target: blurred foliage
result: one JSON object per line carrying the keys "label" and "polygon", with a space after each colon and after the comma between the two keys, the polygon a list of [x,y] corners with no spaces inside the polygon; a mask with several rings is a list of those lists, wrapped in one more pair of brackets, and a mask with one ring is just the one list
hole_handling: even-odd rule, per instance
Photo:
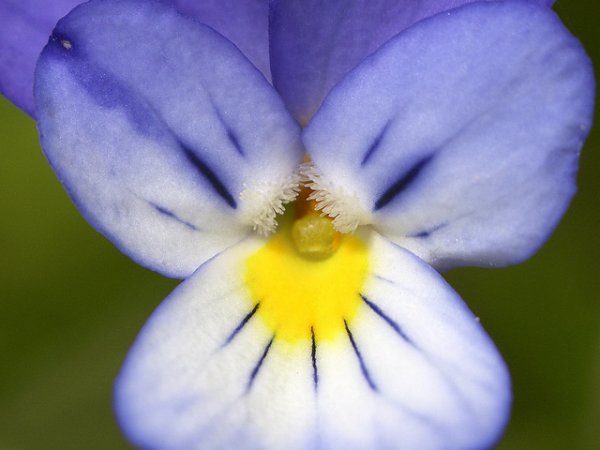
{"label": "blurred foliage", "polygon": [[[5,100],[0,101],[0,341],[0,450],[53,449],[130,449],[121,436],[111,411],[112,383],[130,345],[145,319],[177,283],[145,270],[129,260],[85,222],[65,194],[39,148],[34,122]],[[446,274],[448,279],[482,321],[504,355],[513,376],[515,398],[512,421],[499,448],[503,450],[600,449],[600,241],[596,233],[600,233],[600,126],[595,126],[582,157],[578,195],[555,234],[536,256],[520,266],[496,270],[467,268]],[[590,0],[560,0],[555,8],[571,31],[581,39],[593,59],[600,67],[600,15],[597,3]]]}

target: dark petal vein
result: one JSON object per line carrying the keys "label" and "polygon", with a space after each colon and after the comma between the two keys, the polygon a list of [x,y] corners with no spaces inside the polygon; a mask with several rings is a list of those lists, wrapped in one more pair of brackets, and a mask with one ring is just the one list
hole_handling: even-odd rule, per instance
{"label": "dark petal vein", "polygon": [[318,383],[318,370],[316,357],[316,353],[317,349],[314,329],[311,325],[311,338],[312,342],[311,351],[311,356],[313,371],[313,379],[315,390],[317,389]]}
{"label": "dark petal vein", "polygon": [[234,338],[243,328],[253,316],[257,311],[261,303],[257,303],[254,307],[241,321],[228,337],[224,344],[222,345],[224,346],[228,345]]}
{"label": "dark petal vein", "polygon": [[403,191],[407,188],[409,184],[413,182],[432,159],[434,155],[428,155],[420,160],[409,170],[404,174],[383,193],[375,203],[375,210],[379,210],[387,205]]}
{"label": "dark petal vein", "polygon": [[359,294],[362,299],[365,303],[368,306],[381,318],[401,337],[408,343],[414,346],[414,342],[410,339],[402,329],[399,324],[390,317],[377,305],[370,300],[365,296],[363,294]]}
{"label": "dark petal vein", "polygon": [[389,121],[383,128],[379,134],[371,144],[369,148],[365,154],[361,162],[361,167],[365,166],[379,147],[387,130],[389,126]]}
{"label": "dark petal vein", "polygon": [[187,227],[195,231],[199,230],[196,226],[189,222],[181,218],[173,212],[152,202],[149,202],[151,206],[155,208],[158,212],[173,219]]}
{"label": "dark petal vein", "polygon": [[188,160],[198,171],[202,175],[204,176],[211,185],[217,194],[222,197],[231,208],[237,208],[237,204],[236,201],[214,171],[194,152],[188,147],[181,142],[179,142],[180,146]]}
{"label": "dark petal vein", "polygon": [[252,371],[247,385],[247,391],[249,391],[251,387],[263,364],[263,363],[267,356],[275,338],[275,336],[273,336],[266,346],[259,360]]}
{"label": "dark petal vein", "polygon": [[371,376],[368,370],[361,354],[356,343],[352,334],[349,328],[346,320],[344,320],[344,325],[351,344],[358,360],[360,365],[361,371],[366,381],[369,386],[373,391],[377,391],[378,389],[371,377]]}

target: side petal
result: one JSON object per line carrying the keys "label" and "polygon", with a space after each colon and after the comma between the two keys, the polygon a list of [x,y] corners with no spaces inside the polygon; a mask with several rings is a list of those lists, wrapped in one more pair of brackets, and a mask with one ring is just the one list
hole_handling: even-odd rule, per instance
{"label": "side petal", "polygon": [[34,116],[33,86],[34,70],[37,59],[51,32],[57,21],[82,1],[80,0],[58,0],[49,2],[45,0],[3,0],[0,4],[0,41],[2,45],[0,53],[0,92],[29,115]]}
{"label": "side petal", "polygon": [[294,173],[303,153],[298,126],[288,113],[272,87],[235,46],[211,29],[181,15],[158,1],[122,0],[90,1],[78,7],[58,24],[38,63],[35,89],[37,114],[42,146],[50,162],[73,199],[88,220],[127,254],[143,265],[171,276],[187,276],[214,254],[240,240],[250,229],[256,216],[293,197]]}
{"label": "side petal", "polygon": [[116,412],[125,434],[139,447],[166,450],[184,450],[207,448],[234,449],[392,448],[405,450],[487,448],[497,440],[508,418],[511,394],[508,374],[500,356],[473,315],[436,272],[408,252],[375,235],[371,238],[372,273],[360,294],[363,301],[352,320],[339,316],[339,334],[333,340],[310,337],[292,342],[280,337],[279,330],[270,328],[261,316],[260,303],[254,303],[245,284],[245,261],[262,243],[247,241],[215,257],[179,286],[151,317],[132,348],[116,384]]}
{"label": "side petal", "polygon": [[[78,0],[57,0],[49,2],[44,0],[5,0],[0,3],[0,41],[2,48],[0,55],[0,92],[28,114],[34,117],[33,83],[35,64],[57,21],[82,1]],[[265,76],[270,79],[268,47],[268,0],[254,0],[239,2],[228,0],[214,0],[201,2],[186,0],[162,0],[166,3],[172,4],[181,12],[212,27],[237,45]]]}
{"label": "side petal", "polygon": [[[440,269],[460,265],[506,265],[528,258],[547,238],[566,209],[575,191],[575,178],[580,150],[591,125],[594,93],[593,71],[585,52],[551,11],[527,3],[476,3],[421,22],[388,43],[336,87],[303,135],[304,142],[322,176],[317,183],[341,194],[337,210],[334,199],[328,199],[334,214],[353,216],[345,222],[357,224],[372,223],[382,233]],[[344,205],[353,203],[354,212]]]}
{"label": "side petal", "polygon": [[[452,9],[475,0],[308,0],[271,0],[270,22],[269,31],[270,37],[271,67],[274,85],[284,99],[289,109],[299,122],[306,125],[332,87],[365,58],[393,36],[421,20]],[[553,0],[535,0],[536,3],[551,6]]]}

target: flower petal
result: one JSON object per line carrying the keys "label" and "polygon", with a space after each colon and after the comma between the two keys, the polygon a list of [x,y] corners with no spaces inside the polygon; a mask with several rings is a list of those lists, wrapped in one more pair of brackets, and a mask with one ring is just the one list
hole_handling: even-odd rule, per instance
{"label": "flower petal", "polygon": [[[57,0],[50,2],[43,0],[5,0],[0,3],[0,41],[3,45],[0,55],[0,91],[15,104],[30,115],[34,117],[33,82],[35,64],[57,21],[79,4],[82,0]],[[215,29],[237,45],[261,72],[270,79],[268,44],[268,2],[264,0],[252,0],[241,2],[233,0],[213,0],[200,2],[188,0],[162,0],[166,3],[172,4],[181,12]]]}
{"label": "flower petal", "polygon": [[169,0],[178,10],[213,28],[235,44],[245,55],[269,80],[270,78],[268,32],[268,23],[269,7],[268,0],[205,0],[201,1],[195,0]]}
{"label": "flower petal", "polygon": [[56,22],[74,7],[82,0],[57,0],[49,2],[45,0],[5,0],[0,3],[0,40],[2,47],[0,54],[0,92],[32,117],[34,113],[33,90],[33,80],[35,64],[41,50],[46,43],[49,35]]}
{"label": "flower petal", "polygon": [[[321,0],[273,0],[271,6],[269,33],[270,37],[271,67],[274,85],[284,99],[289,109],[299,122],[304,125],[308,122],[332,87],[347,73],[394,35],[423,19],[460,6],[475,0],[347,0],[343,1]],[[551,5],[554,0],[534,0],[540,4]]]}
{"label": "flower petal", "polygon": [[[287,187],[303,152],[298,127],[270,85],[231,43],[209,28],[178,14],[171,8],[154,1],[107,1],[91,1],[80,6],[59,23],[38,64],[35,91],[39,130],[44,151],[71,196],[88,220],[127,254],[140,263],[168,275],[186,276],[217,252],[238,241],[249,231],[253,214],[277,201]],[[264,194],[248,201],[239,197],[247,190]]]}
{"label": "flower petal", "polygon": [[356,316],[347,321],[340,317],[340,334],[333,340],[315,341],[314,336],[290,343],[267,325],[245,286],[246,259],[262,244],[250,240],[232,248],[206,263],[161,305],[143,329],[129,355],[116,384],[116,411],[126,435],[138,446],[165,450],[211,448],[303,449],[392,448],[405,450],[487,448],[498,438],[506,422],[510,404],[510,382],[503,361],[473,315],[436,272],[414,256],[378,236],[371,237],[372,274],[361,293],[363,301]]}
{"label": "flower petal", "polygon": [[360,295],[363,301],[363,309],[353,322],[346,325],[346,345],[343,350],[337,345],[321,345],[318,350],[320,427],[325,448],[363,448],[440,449],[491,448],[501,435],[509,415],[511,396],[509,376],[501,357],[477,320],[458,296],[434,270],[410,253],[375,234],[370,243],[372,258],[370,277]]}
{"label": "flower petal", "polygon": [[461,265],[503,265],[517,262],[531,255],[545,240],[563,214],[575,190],[574,182],[580,149],[590,127],[593,105],[594,83],[591,65],[583,50],[551,11],[526,3],[476,3],[424,21],[398,36],[367,60],[334,89],[302,137],[322,176],[321,185],[330,184],[355,202],[357,223],[372,223],[383,234],[439,268]]}
{"label": "flower petal", "polygon": [[[257,308],[248,294],[244,278],[246,258],[263,243],[253,238],[226,251],[204,265],[174,291],[155,312],[142,331],[129,355],[116,384],[116,412],[121,425],[127,436],[141,448],[177,449],[186,450],[204,448],[304,448],[300,444],[314,428],[310,347],[295,347],[288,353],[273,338],[273,333],[256,314]],[[307,360],[308,364],[297,364],[300,355]],[[298,440],[296,446],[285,444]]]}

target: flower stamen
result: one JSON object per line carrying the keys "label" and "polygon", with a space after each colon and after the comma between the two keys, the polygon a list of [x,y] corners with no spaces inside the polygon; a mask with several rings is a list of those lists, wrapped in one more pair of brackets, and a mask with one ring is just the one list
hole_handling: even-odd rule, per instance
{"label": "flower stamen", "polygon": [[321,172],[311,163],[305,163],[301,165],[300,172],[306,187],[312,191],[307,199],[316,201],[315,211],[321,211],[321,216],[329,216],[332,220],[333,225],[336,230],[342,233],[353,233],[359,225],[365,225],[371,223],[371,218],[369,213],[362,207],[359,199],[356,194],[349,194],[337,186],[325,179]]}
{"label": "flower stamen", "polygon": [[260,236],[267,236],[275,232],[277,228],[277,222],[276,217],[284,212],[286,204],[295,200],[300,190],[301,176],[297,173],[293,173],[287,177],[275,182],[254,182],[251,184],[244,183],[244,189],[240,194],[241,204],[243,209],[241,220],[251,226]]}

